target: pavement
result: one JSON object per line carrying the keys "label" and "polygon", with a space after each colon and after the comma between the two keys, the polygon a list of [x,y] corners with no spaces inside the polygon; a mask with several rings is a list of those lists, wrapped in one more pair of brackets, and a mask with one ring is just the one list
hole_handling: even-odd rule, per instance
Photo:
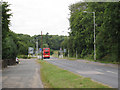
{"label": "pavement", "polygon": [[20,59],[20,64],[12,66],[9,66],[2,71],[2,88],[43,88],[43,85],[40,78],[40,64],[39,64],[34,60],[36,59]]}
{"label": "pavement", "polygon": [[77,60],[71,61],[73,60],[60,59],[52,57],[49,59],[45,59],[46,61],[59,67],[72,72],[82,76],[91,78],[93,80],[103,84],[109,86],[113,88],[118,88],[118,65],[104,64],[96,62],[92,62],[83,60]]}

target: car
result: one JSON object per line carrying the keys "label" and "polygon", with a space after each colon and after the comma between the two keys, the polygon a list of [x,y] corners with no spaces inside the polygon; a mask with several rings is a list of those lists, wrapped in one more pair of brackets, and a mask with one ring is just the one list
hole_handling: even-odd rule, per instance
{"label": "car", "polygon": [[19,62],[20,62],[18,58],[16,56],[16,63],[19,64]]}

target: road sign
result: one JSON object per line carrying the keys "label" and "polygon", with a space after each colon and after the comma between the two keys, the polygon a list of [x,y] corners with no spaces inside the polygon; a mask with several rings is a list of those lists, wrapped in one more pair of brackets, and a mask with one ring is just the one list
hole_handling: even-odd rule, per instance
{"label": "road sign", "polygon": [[39,47],[39,53],[43,52],[42,51],[41,47],[40,49]]}
{"label": "road sign", "polygon": [[33,54],[34,52],[34,48],[30,47],[29,46],[28,51],[29,54]]}
{"label": "road sign", "polygon": [[64,52],[66,52],[66,49],[64,49]]}
{"label": "road sign", "polygon": [[43,49],[39,48],[40,51],[43,51],[41,50]]}
{"label": "road sign", "polygon": [[58,51],[61,53],[63,53],[63,51]]}
{"label": "road sign", "polygon": [[62,48],[60,48],[60,51],[62,51]]}

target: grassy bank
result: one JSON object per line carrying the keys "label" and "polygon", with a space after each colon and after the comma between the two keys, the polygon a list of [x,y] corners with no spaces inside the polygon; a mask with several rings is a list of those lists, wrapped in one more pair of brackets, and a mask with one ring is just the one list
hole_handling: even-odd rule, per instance
{"label": "grassy bank", "polygon": [[68,57],[70,58],[66,57],[63,57],[63,59],[72,60],[76,60],[81,59],[82,60],[91,61],[103,63],[110,64],[120,64],[120,62],[114,62],[103,60],[96,60],[88,58],[89,57],[83,58],[77,58],[77,59],[74,57]]}
{"label": "grassy bank", "polygon": [[108,88],[110,87],[101,84],[97,82],[92,81],[90,78],[85,78],[76,74],[73,73],[66,70],[64,70],[54,65],[50,64],[46,61],[42,60],[38,60],[38,64],[39,62],[41,66],[41,75],[42,81],[44,85],[45,88]]}
{"label": "grassy bank", "polygon": [[58,51],[60,50],[54,50],[53,53],[54,54],[51,56],[56,57],[58,58]]}
{"label": "grassy bank", "polygon": [[[93,56],[89,55],[91,56],[87,56],[83,58],[70,57],[65,57],[64,55],[63,59],[72,60],[76,60],[80,59],[85,60],[97,62],[109,64],[120,64],[120,62],[113,61],[105,60],[107,59],[101,60],[95,60],[94,61]],[[54,50],[54,54],[51,56],[56,57],[58,58],[58,51],[60,50]]]}

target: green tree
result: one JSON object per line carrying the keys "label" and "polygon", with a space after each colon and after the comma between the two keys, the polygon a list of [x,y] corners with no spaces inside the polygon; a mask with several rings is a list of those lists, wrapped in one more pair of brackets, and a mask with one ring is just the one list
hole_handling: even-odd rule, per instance
{"label": "green tree", "polygon": [[118,31],[120,27],[119,25],[120,19],[120,15],[117,13],[120,13],[120,2],[117,2],[113,3],[106,3],[105,8],[103,22],[101,26],[101,33],[100,31],[97,37],[97,50],[99,54],[97,56],[98,58],[107,60],[112,61],[118,61],[120,56],[118,56],[119,51],[118,46]]}
{"label": "green tree", "polygon": [[[120,2],[113,2],[115,3],[109,2],[87,2],[89,3],[84,2],[80,2],[69,6],[70,11],[70,16],[69,20],[70,24],[70,31],[68,45],[68,49],[70,50],[70,54],[71,56],[75,56],[76,49],[78,53],[78,57],[82,57],[82,58],[86,57],[93,58],[94,48],[94,42],[93,19],[93,14],[91,13],[85,13],[82,11],[95,12],[96,19],[95,17],[96,23],[96,39],[97,59],[109,61],[118,61],[118,52],[119,54],[118,45],[118,37],[119,31],[118,33],[119,27],[120,17],[119,12],[120,14]],[[68,42],[66,41],[64,41],[63,45],[66,46],[64,43]]]}
{"label": "green tree", "polygon": [[12,11],[8,8],[9,6],[10,5],[6,2],[3,2],[2,5],[2,59],[14,59],[15,58],[17,54],[16,49],[16,44],[14,42],[12,37],[10,36],[12,36],[9,28],[10,22],[10,18],[12,15],[7,13],[10,11]]}

